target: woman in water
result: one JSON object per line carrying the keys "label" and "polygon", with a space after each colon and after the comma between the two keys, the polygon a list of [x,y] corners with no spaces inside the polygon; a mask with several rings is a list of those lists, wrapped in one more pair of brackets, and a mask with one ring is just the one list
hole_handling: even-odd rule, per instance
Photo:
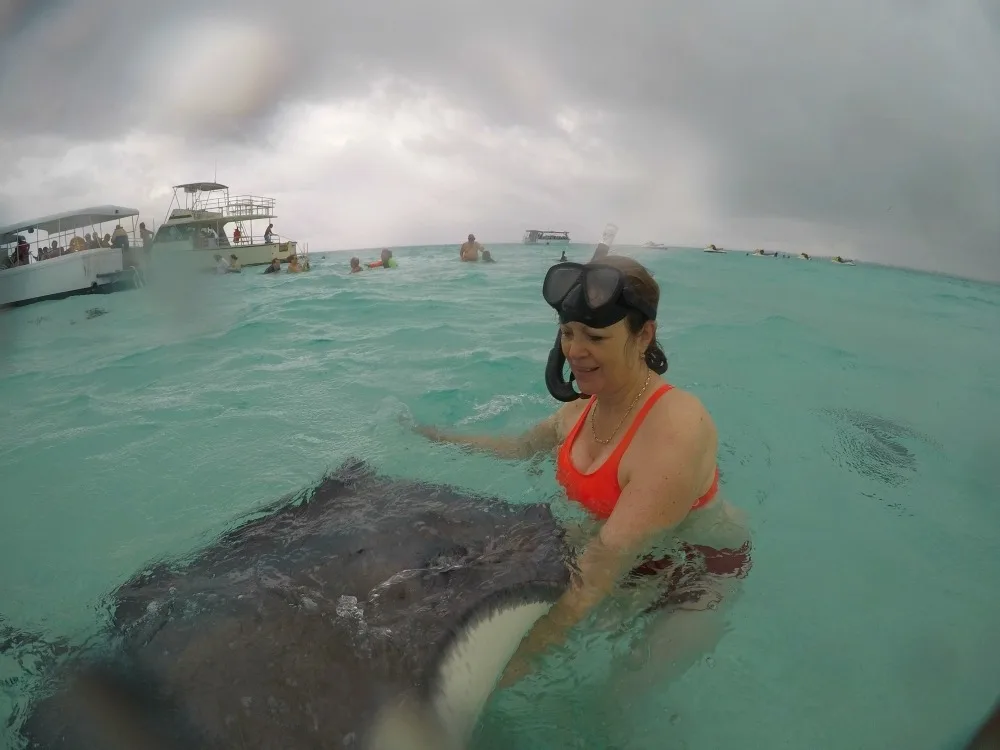
{"label": "woman in water", "polygon": [[[647,588],[646,611],[665,609],[670,615],[657,624],[657,636],[649,644],[658,661],[682,671],[722,636],[718,605],[750,570],[750,539],[742,515],[718,496],[717,433],[710,414],[695,395],[667,383],[662,377],[668,363],[656,337],[659,285],[637,261],[621,256],[607,256],[587,264],[559,263],[548,269],[542,296],[559,314],[559,330],[545,377],[551,394],[566,404],[521,437],[465,436],[424,427],[417,430],[431,439],[488,451],[506,459],[527,459],[556,451],[556,477],[570,501],[583,507],[596,523],[576,560],[578,571],[570,588],[526,636],[505,672],[501,685],[509,685],[528,672],[533,658],[565,640],[569,631],[618,588],[635,589],[640,581],[654,579],[658,585]],[[566,360],[583,395],[579,396],[561,374]],[[653,548],[670,552],[652,555]]]}

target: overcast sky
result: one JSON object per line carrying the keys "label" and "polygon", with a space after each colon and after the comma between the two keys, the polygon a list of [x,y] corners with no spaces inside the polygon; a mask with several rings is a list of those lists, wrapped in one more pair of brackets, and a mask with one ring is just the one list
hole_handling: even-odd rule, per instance
{"label": "overcast sky", "polygon": [[607,220],[620,225],[619,241],[808,250],[1000,280],[1000,0],[843,0],[823,4],[798,0],[623,0],[619,3],[590,0],[370,0],[213,0],[0,0],[0,165],[0,224],[101,202],[134,205],[159,225],[167,209],[172,184],[215,177],[236,191],[278,198],[278,232],[310,243],[312,250],[461,241],[470,231],[486,242],[518,241],[526,227],[568,229],[576,241],[594,241]]}

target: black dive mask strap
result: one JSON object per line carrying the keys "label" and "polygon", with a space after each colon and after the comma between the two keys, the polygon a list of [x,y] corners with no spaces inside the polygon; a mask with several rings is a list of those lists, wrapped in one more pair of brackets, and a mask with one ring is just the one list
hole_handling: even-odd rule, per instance
{"label": "black dive mask strap", "polygon": [[562,351],[561,341],[562,335],[560,330],[556,336],[555,342],[548,356],[545,372],[545,381],[547,389],[552,397],[559,401],[567,403],[586,396],[575,390],[572,384],[574,377],[571,372],[568,381],[564,376],[564,368],[566,359]]}

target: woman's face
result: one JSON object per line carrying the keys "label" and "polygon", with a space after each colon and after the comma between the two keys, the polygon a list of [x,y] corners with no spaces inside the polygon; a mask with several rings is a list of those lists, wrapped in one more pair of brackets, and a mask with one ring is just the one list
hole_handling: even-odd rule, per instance
{"label": "woman's face", "polygon": [[652,323],[647,322],[635,336],[629,333],[626,321],[622,320],[607,328],[592,328],[577,322],[570,322],[559,326],[562,336],[562,350],[581,391],[588,394],[597,395],[617,390],[628,386],[641,357],[652,341],[655,330]]}

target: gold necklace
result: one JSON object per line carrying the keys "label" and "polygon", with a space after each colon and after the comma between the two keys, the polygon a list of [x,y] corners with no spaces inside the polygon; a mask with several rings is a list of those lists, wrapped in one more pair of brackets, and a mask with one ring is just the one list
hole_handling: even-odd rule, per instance
{"label": "gold necklace", "polygon": [[591,431],[596,442],[603,445],[609,444],[623,424],[647,388],[651,371],[647,369],[647,372],[643,387],[636,396],[630,406],[621,419],[615,429],[611,434],[608,439],[604,440],[600,439],[596,432],[596,414],[599,402],[595,401],[591,416]]}

